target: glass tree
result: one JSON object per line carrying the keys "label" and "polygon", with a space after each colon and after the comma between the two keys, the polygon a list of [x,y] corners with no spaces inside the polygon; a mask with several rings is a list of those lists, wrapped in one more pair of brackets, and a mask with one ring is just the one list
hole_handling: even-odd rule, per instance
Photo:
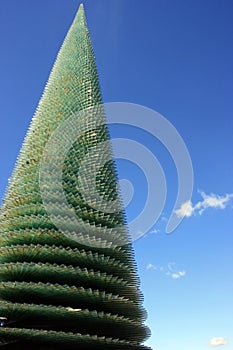
{"label": "glass tree", "polygon": [[[117,188],[117,178],[111,154],[108,130],[106,125],[94,56],[85,18],[83,6],[81,5],[59,52],[43,94],[24,141],[4,199],[0,213],[0,345],[7,349],[147,349],[142,343],[149,336],[149,329],[143,324],[145,317],[133,253],[125,222],[125,218]],[[59,153],[65,140],[72,141],[67,152],[63,154]],[[103,210],[99,203],[114,203],[114,210]],[[84,160],[89,157],[90,167],[88,174],[83,169]],[[95,190],[90,184],[95,176]],[[61,169],[60,184],[57,175]],[[71,122],[67,133],[67,121]],[[82,182],[79,175],[83,170]],[[84,187],[89,196],[84,195]],[[62,157],[62,169],[60,163]],[[89,171],[93,168],[93,174]]]}

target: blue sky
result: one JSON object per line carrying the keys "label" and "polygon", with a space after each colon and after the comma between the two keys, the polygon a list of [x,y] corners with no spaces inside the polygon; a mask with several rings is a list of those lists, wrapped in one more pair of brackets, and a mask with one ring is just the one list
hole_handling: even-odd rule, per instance
{"label": "blue sky", "polygon": [[[157,111],[169,120],[182,136],[192,159],[194,174],[194,187],[191,202],[186,205],[186,217],[175,231],[169,235],[164,234],[167,219],[171,213],[177,193],[177,175],[172,159],[164,147],[148,134],[136,130],[111,127],[112,137],[130,137],[148,147],[157,157],[165,173],[167,184],[167,198],[162,214],[151,230],[134,244],[138,270],[149,316],[147,321],[153,336],[146,342],[158,350],[203,350],[221,346],[227,350],[233,348],[233,281],[232,277],[233,259],[232,253],[233,239],[232,233],[233,215],[232,185],[233,171],[232,158],[233,102],[232,98],[233,84],[233,3],[229,0],[165,0],[149,0],[145,1],[131,0],[88,0],[84,2],[87,20],[93,44],[104,102],[121,101],[139,104]],[[0,141],[0,198],[3,195],[26,131],[41,95],[53,62],[78,7],[80,1],[68,0],[1,0],[0,9],[1,52],[0,59],[0,112],[1,118]],[[133,199],[126,209],[129,222],[141,210],[147,189],[144,175],[132,164],[123,160],[117,161],[119,178],[127,177],[135,186]]]}

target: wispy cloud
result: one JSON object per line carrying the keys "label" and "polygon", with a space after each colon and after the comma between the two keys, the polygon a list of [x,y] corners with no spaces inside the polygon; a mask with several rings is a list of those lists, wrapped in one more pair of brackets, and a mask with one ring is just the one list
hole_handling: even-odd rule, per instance
{"label": "wispy cloud", "polygon": [[186,275],[186,271],[182,270],[177,270],[175,267],[176,264],[172,262],[173,263],[168,263],[166,267],[162,266],[155,266],[154,264],[150,263],[147,265],[146,269],[149,270],[156,270],[163,273],[168,276],[172,278],[173,279],[178,279],[185,276]]}
{"label": "wispy cloud", "polygon": [[167,222],[168,220],[166,216],[164,215],[163,214],[160,218],[161,222]]}
{"label": "wispy cloud", "polygon": [[160,232],[160,230],[158,229],[154,229],[149,232],[151,234],[156,234]]}
{"label": "wispy cloud", "polygon": [[149,263],[146,268],[148,270],[157,270],[157,267],[154,265],[150,263]]}
{"label": "wispy cloud", "polygon": [[232,198],[233,198],[233,194],[227,194],[224,196],[217,195],[212,193],[208,195],[205,192],[201,191],[200,194],[202,198],[202,200],[193,205],[191,201],[188,201],[182,204],[180,208],[177,210],[175,212],[178,217],[189,217],[197,213],[200,215],[207,209],[210,208],[221,209],[225,209],[227,205],[229,205]]}
{"label": "wispy cloud", "polygon": [[185,276],[186,272],[184,271],[179,271],[175,273],[171,273],[171,277],[174,279],[177,279],[182,277]]}
{"label": "wispy cloud", "polygon": [[181,271],[177,270],[175,266],[177,265],[173,262],[172,263],[168,263],[167,268],[168,266],[168,271],[166,272],[166,276],[167,275],[174,279],[178,279],[184,276],[185,276],[186,272],[185,271]]}
{"label": "wispy cloud", "polygon": [[215,346],[226,345],[228,343],[226,339],[222,337],[214,337],[210,340],[209,345],[211,346]]}

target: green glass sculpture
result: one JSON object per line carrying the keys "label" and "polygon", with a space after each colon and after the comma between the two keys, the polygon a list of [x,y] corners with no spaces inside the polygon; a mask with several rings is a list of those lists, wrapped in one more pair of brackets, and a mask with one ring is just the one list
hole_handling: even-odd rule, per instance
{"label": "green glass sculpture", "polygon": [[[104,211],[86,201],[78,184],[78,176],[84,158],[103,141],[110,142],[104,115],[94,56],[82,5],[78,12],[60,50],[34,117],[28,131],[4,199],[0,214],[0,345],[7,349],[139,349],[149,349],[141,344],[149,336],[149,330],[143,323],[145,318],[136,270],[132,247],[128,237],[123,209]],[[92,127],[84,132],[74,141],[64,159],[62,171],[62,183],[66,205],[59,193],[56,178],[56,167],[47,179],[47,184],[44,189],[53,196],[49,199],[56,216],[68,231],[64,233],[56,224],[45,206],[41,190],[40,173],[42,163],[46,164],[45,148],[55,131],[72,116],[76,116],[81,126],[85,125],[85,116],[81,111],[88,111],[92,121]],[[106,146],[103,156],[103,165],[96,173],[96,187],[99,194],[108,203],[116,201],[120,202],[117,186],[117,178],[113,161],[109,158],[110,148]],[[66,215],[65,208],[67,204],[78,219],[78,223],[74,225],[72,218]],[[83,178],[88,183],[90,174]]]}

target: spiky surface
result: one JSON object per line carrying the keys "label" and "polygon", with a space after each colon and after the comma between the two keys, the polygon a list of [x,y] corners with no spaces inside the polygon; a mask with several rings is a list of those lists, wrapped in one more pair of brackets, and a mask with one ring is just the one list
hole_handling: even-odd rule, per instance
{"label": "spiky surface", "polygon": [[[86,203],[77,187],[77,175],[82,160],[89,151],[100,142],[110,139],[103,114],[99,116],[102,120],[95,129],[80,136],[74,143],[65,160],[63,172],[63,184],[67,201],[82,222],[81,226],[76,228],[76,233],[80,240],[75,240],[59,231],[50,218],[44,206],[39,185],[39,174],[42,157],[46,143],[56,129],[73,114],[94,106],[98,106],[102,102],[93,52],[85,19],[83,6],[81,5],[56,60],[37,110],[25,139],[0,212],[0,317],[6,317],[9,321],[5,326],[0,328],[0,345],[7,349],[135,349],[148,349],[141,345],[148,335],[149,331],[143,324],[145,313],[141,305],[142,299],[139,288],[132,248],[130,243],[120,246],[111,243],[111,235],[105,246],[103,241],[101,247],[96,244],[101,238],[95,228],[100,227],[106,231],[114,234],[114,229],[125,224],[123,210],[109,214],[92,207]],[[107,162],[99,174],[96,183],[102,196],[108,201],[115,200],[118,196],[114,166],[112,162]],[[53,204],[59,215],[71,225],[68,218],[62,217],[63,204],[58,197]],[[95,238],[87,236],[81,245],[82,230],[86,227],[96,232]],[[56,184],[52,174],[48,181],[50,190],[56,191]],[[127,230],[125,230],[125,237],[127,241]]]}

